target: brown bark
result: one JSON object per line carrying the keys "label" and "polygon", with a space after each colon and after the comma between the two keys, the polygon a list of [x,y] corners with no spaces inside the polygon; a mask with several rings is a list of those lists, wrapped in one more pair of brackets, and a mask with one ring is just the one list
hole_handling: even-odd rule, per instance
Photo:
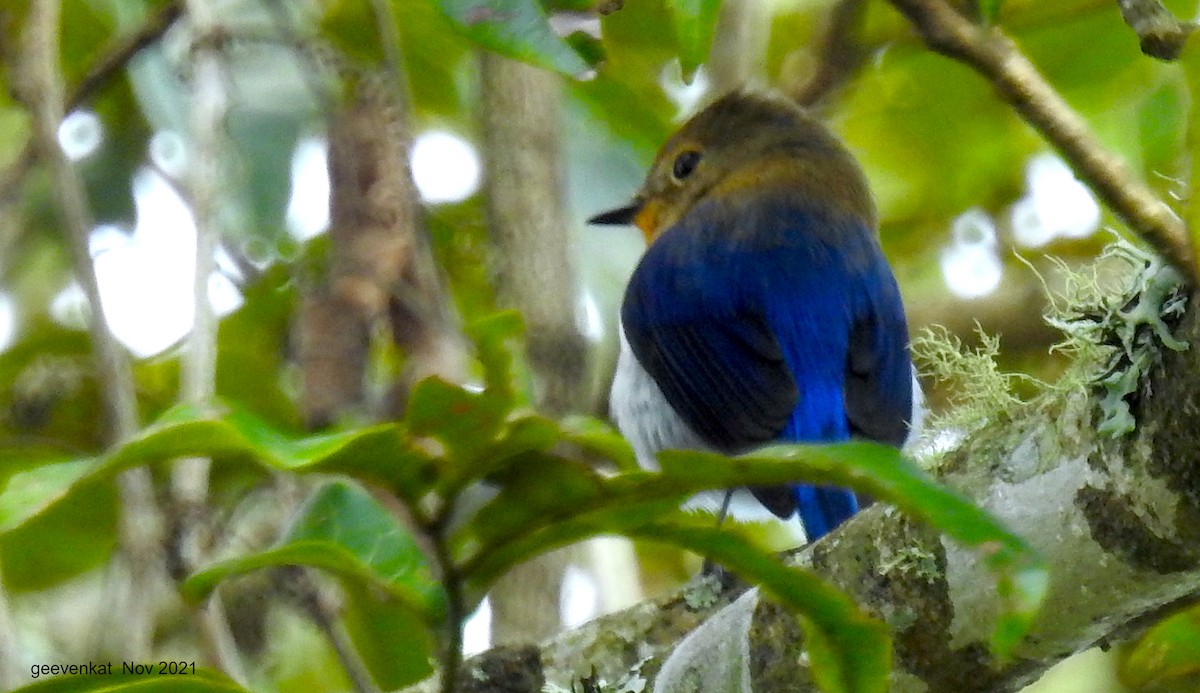
{"label": "brown bark", "polygon": [[377,326],[389,325],[394,338],[409,359],[410,375],[384,413],[395,415],[401,410],[407,387],[418,378],[435,372],[456,380],[462,377],[463,346],[427,240],[418,198],[408,165],[409,135],[405,117],[381,83],[366,80],[358,85],[345,108],[334,116],[330,131],[331,225],[330,275],[327,284],[308,292],[298,320],[297,349],[303,374],[305,419],[310,427],[328,426],[341,411],[363,403],[365,374],[372,335]]}

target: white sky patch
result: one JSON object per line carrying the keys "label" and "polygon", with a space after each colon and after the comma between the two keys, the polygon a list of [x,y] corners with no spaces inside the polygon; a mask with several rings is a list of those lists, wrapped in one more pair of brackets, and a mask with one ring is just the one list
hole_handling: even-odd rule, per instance
{"label": "white sky patch", "polygon": [[481,165],[478,153],[472,144],[455,134],[441,130],[430,130],[419,134],[413,144],[410,163],[415,184],[422,200],[431,204],[459,202],[473,195],[479,189],[481,174]]}
{"label": "white sky patch", "polygon": [[465,622],[463,628],[463,654],[469,656],[483,652],[490,648],[491,640],[491,634],[492,612],[489,599],[485,597],[475,612]]}
{"label": "white sky patch", "polygon": [[5,292],[0,292],[0,352],[2,352],[11,346],[15,338],[17,331],[17,316],[15,304],[9,294]]}
{"label": "white sky patch", "polygon": [[76,161],[83,159],[96,151],[103,142],[103,126],[98,116],[92,111],[81,110],[72,112],[65,117],[58,128],[57,134],[60,146],[69,160]]}
{"label": "white sky patch", "polygon": [[[196,229],[191,212],[174,188],[156,171],[142,169],[135,174],[132,186],[138,222],[129,236],[114,226],[99,226],[92,235],[90,243],[106,319],[114,335],[138,357],[147,357],[165,350],[183,338],[192,327],[194,315],[192,288],[195,266]],[[226,314],[242,303],[240,293],[227,277],[215,273],[209,280],[208,297],[218,315]],[[51,311],[61,321],[77,325],[86,310],[81,290],[73,284],[55,298]]]}
{"label": "white sky patch", "polygon": [[1026,166],[1027,194],[1013,206],[1012,225],[1016,242],[1027,247],[1038,247],[1060,237],[1076,239],[1088,237],[1098,229],[1101,219],[1101,208],[1090,190],[1078,180],[1070,169],[1057,155],[1043,153],[1032,156]]}
{"label": "white sky patch", "polygon": [[677,59],[665,65],[660,75],[659,82],[667,97],[671,99],[677,106],[681,114],[687,115],[693,113],[709,89],[709,80],[702,66],[697,69],[690,84],[683,81],[682,74],[682,67]]}
{"label": "white sky patch", "polygon": [[76,329],[87,329],[88,321],[88,308],[86,299],[81,288],[77,282],[72,281],[56,294],[51,301],[48,310],[52,319],[59,324]]}
{"label": "white sky patch", "polygon": [[976,208],[962,213],[952,224],[950,244],[942,251],[940,263],[944,279],[950,291],[960,298],[970,299],[983,297],[993,292],[1000,284],[1003,273],[1003,265],[998,255],[995,224],[986,212]]}
{"label": "white sky patch", "polygon": [[286,214],[287,227],[292,236],[300,241],[308,240],[327,230],[330,222],[330,180],[328,170],[328,144],[321,138],[309,137],[299,141],[293,154],[291,166],[291,193]]}

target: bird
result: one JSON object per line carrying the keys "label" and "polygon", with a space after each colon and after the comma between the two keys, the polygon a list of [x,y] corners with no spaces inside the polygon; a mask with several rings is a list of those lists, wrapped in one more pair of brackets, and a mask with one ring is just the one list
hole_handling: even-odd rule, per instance
{"label": "bird", "polygon": [[[655,454],[664,449],[707,450],[737,456],[773,443],[832,443],[862,438],[898,447],[908,438],[918,392],[909,349],[909,338],[900,290],[880,246],[876,208],[864,173],[848,149],[831,130],[781,94],[740,89],[721,96],[688,120],[663,144],[632,202],[591,217],[590,224],[638,226],[648,243],[628,282],[619,313],[620,349],[610,395],[610,417],[631,444],[642,467],[656,470]],[[828,533],[859,510],[857,497],[851,489],[797,484],[783,487],[755,487],[698,497],[693,504],[723,513],[732,504],[732,515],[743,519],[790,518],[798,514],[809,542]]]}

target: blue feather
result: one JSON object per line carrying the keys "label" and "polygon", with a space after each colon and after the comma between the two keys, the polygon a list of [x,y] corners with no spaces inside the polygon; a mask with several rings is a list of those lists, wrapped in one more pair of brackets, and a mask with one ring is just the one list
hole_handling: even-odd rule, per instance
{"label": "blue feather", "polygon": [[[662,390],[667,401],[700,437],[717,449],[734,455],[772,441],[837,442],[858,435],[894,444],[902,442],[911,408],[911,381],[905,321],[896,285],[868,222],[850,215],[823,213],[778,194],[734,206],[713,199],[699,205],[654,241],[631,278],[622,308],[622,323],[633,354]],[[772,512],[787,516],[797,507],[810,540],[823,535],[857,510],[854,494],[843,489],[797,486],[786,503],[766,491],[756,494]]]}

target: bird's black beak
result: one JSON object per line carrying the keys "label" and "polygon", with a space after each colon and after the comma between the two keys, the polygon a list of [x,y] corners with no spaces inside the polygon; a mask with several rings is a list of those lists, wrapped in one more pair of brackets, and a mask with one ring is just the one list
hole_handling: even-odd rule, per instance
{"label": "bird's black beak", "polygon": [[598,214],[589,219],[587,223],[602,225],[629,225],[633,224],[636,216],[643,206],[642,200],[635,200],[628,205]]}

